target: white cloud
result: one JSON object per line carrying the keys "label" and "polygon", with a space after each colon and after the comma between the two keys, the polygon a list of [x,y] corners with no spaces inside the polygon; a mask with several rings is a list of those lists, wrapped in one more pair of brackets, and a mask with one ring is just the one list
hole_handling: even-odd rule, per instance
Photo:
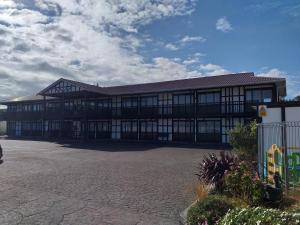
{"label": "white cloud", "polygon": [[227,74],[231,72],[219,65],[213,64],[204,64],[199,66],[199,70],[201,71],[203,75],[218,75]]}
{"label": "white cloud", "polygon": [[165,48],[170,50],[175,51],[179,49],[179,47],[174,44],[170,43],[167,43],[165,46]]}
{"label": "white cloud", "polygon": [[221,17],[223,18],[219,18],[216,23],[216,29],[221,31],[224,32],[228,32],[232,30],[233,30],[233,29],[230,23],[227,19],[226,17]]}
{"label": "white cloud", "polygon": [[199,52],[197,52],[190,56],[182,62],[185,65],[190,65],[199,64],[200,62],[200,57],[204,57],[205,55]]}
{"label": "white cloud", "polygon": [[276,68],[272,69],[270,69],[270,70],[258,73],[257,76],[269,77],[282,78],[286,78],[287,76],[286,72],[280,70]]}
{"label": "white cloud", "polygon": [[198,42],[202,43],[206,41],[206,39],[200,36],[190,36],[186,35],[181,39],[177,41],[174,43],[167,43],[165,46],[165,48],[170,50],[175,51],[180,49],[184,47],[192,42]]}
{"label": "white cloud", "polygon": [[102,0],[88,0],[84,1],[72,0],[17,0],[0,1],[0,98],[11,96],[34,94],[47,85],[60,77],[64,77],[90,83],[99,82],[102,86],[131,83],[166,80],[200,76],[200,72],[188,70],[180,61],[159,57],[155,58],[151,61],[146,63],[144,57],[138,53],[138,49],[152,39],[148,35],[147,39],[138,31],[141,26],[166,17],[190,14],[194,10],[195,0],[161,0],[157,1],[139,0],[116,0],[112,1]]}
{"label": "white cloud", "polygon": [[200,36],[189,36],[187,35],[183,37],[180,41],[181,43],[196,42],[205,42],[206,40],[206,39]]}

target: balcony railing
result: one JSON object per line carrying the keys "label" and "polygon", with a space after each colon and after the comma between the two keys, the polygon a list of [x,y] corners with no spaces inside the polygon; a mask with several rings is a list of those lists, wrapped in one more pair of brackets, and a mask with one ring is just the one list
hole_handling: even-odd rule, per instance
{"label": "balcony railing", "polygon": [[122,118],[126,119],[135,118],[182,118],[205,117],[217,117],[229,115],[254,116],[257,114],[257,106],[254,104],[250,104],[242,102],[231,102],[227,103],[200,104],[194,105],[195,104],[183,105],[170,105],[147,107],[129,107],[124,108],[120,107],[111,108],[93,109],[75,108],[71,109],[55,108],[47,108],[45,112],[40,111],[38,112],[8,112],[4,110],[0,110],[0,120],[16,120],[47,119],[75,118],[100,119]]}
{"label": "balcony railing", "polygon": [[194,105],[190,104],[186,105],[173,105],[172,110],[172,116],[175,117],[193,117],[195,114],[195,110]]}

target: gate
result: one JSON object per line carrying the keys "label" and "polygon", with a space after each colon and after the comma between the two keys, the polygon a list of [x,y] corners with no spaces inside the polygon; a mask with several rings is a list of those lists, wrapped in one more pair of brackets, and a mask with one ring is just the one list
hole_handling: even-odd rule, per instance
{"label": "gate", "polygon": [[288,189],[295,190],[300,190],[300,120],[295,122],[289,122],[271,123],[259,124],[257,132],[258,138],[258,156],[259,170],[260,174],[264,179],[267,183],[273,184],[273,176],[277,171],[281,176],[287,192]]}

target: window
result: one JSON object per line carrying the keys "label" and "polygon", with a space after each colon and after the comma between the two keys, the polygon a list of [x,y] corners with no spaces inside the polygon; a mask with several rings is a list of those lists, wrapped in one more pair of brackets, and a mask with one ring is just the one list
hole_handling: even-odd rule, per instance
{"label": "window", "polygon": [[218,92],[214,92],[210,93],[199,93],[198,96],[198,103],[201,104],[206,104],[219,103],[220,101],[220,93]]}
{"label": "window", "polygon": [[125,97],[127,98],[122,98],[122,107],[125,108],[133,108],[137,107],[137,104],[138,102],[136,97]]}
{"label": "window", "polygon": [[203,134],[219,134],[220,132],[220,121],[218,120],[209,120],[205,121],[198,121],[198,133]]}
{"label": "window", "polygon": [[87,103],[87,108],[90,110],[95,110],[95,105],[96,107],[95,101],[89,101],[85,102]]}
{"label": "window", "polygon": [[100,132],[110,132],[111,128],[111,126],[110,121],[101,121],[97,122],[97,131]]}
{"label": "window", "polygon": [[263,102],[272,102],[272,90],[263,90],[262,94]]}
{"label": "window", "polygon": [[247,90],[246,93],[246,101],[249,102],[255,103],[266,102],[264,103],[272,102],[272,90],[270,89],[255,89],[253,90]]}
{"label": "window", "polygon": [[193,121],[187,120],[176,120],[174,121],[173,122],[173,132],[176,133],[186,134],[187,133],[193,133]]}
{"label": "window", "polygon": [[106,108],[111,108],[111,100],[109,99],[101,99],[97,101],[97,105],[98,109],[101,109],[99,110]]}
{"label": "window", "polygon": [[178,95],[174,95],[173,98],[173,104],[176,105],[186,105],[193,104],[193,94],[182,94]]}
{"label": "window", "polygon": [[128,133],[133,132],[137,132],[137,121],[122,121],[122,132]]}
{"label": "window", "polygon": [[148,133],[157,132],[157,121],[149,120],[145,120],[147,121],[141,121],[140,124],[140,131],[143,133]]}
{"label": "window", "polygon": [[143,96],[145,97],[141,97],[140,102],[141,102],[141,106],[144,107],[157,106],[158,104],[158,97],[156,96]]}
{"label": "window", "polygon": [[217,120],[199,120],[197,123],[197,142],[206,143],[217,143],[221,142],[221,121],[216,119]]}

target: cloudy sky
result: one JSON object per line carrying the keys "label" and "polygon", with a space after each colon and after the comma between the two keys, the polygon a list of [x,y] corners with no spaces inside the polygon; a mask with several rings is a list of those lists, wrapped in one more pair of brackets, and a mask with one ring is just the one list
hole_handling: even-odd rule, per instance
{"label": "cloudy sky", "polygon": [[34,94],[58,78],[63,77],[103,86],[156,81],[222,74],[232,72],[252,71],[259,75],[281,77],[286,77],[288,81],[288,96],[292,97],[300,93],[300,0],[250,0],[246,1],[234,0],[45,0],[0,0],[0,99],[6,99],[16,96]]}

